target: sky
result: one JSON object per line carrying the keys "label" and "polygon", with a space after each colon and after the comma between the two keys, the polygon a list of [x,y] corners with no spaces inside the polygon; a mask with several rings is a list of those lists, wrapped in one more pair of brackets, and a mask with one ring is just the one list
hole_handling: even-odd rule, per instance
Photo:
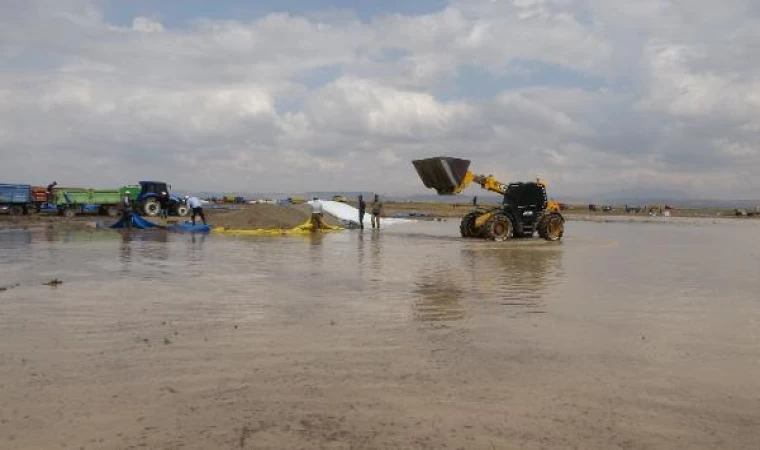
{"label": "sky", "polygon": [[156,178],[187,190],[230,192],[362,191],[398,195],[427,193],[411,164],[412,159],[441,155],[472,159],[471,169],[504,181],[547,180],[551,197],[598,196],[616,192],[677,195],[698,198],[760,198],[760,3],[755,0],[415,0],[281,0],[277,1],[125,0],[0,0],[0,182],[110,187]]}

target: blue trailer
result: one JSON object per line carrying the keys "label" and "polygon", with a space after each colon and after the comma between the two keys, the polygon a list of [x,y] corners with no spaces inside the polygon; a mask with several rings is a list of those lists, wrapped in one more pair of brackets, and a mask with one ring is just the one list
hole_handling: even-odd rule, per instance
{"label": "blue trailer", "polygon": [[0,211],[7,211],[12,215],[20,215],[26,213],[33,208],[32,194],[30,185],[14,184],[0,184]]}

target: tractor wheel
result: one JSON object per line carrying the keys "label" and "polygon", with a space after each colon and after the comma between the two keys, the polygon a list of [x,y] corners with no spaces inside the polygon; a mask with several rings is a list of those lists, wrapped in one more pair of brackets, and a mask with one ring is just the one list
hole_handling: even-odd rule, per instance
{"label": "tractor wheel", "polygon": [[538,225],[538,233],[540,237],[548,241],[558,241],[562,238],[564,231],[564,218],[559,213],[549,213],[541,219]]}
{"label": "tractor wheel", "polygon": [[462,237],[480,237],[480,230],[475,227],[475,223],[477,219],[480,214],[476,212],[472,212],[474,213],[469,213],[462,218],[460,225],[460,233]]}
{"label": "tractor wheel", "polygon": [[185,205],[178,205],[176,209],[176,212],[177,216],[181,217],[185,217],[187,216],[189,212],[189,208]]}
{"label": "tractor wheel", "polygon": [[10,215],[21,215],[24,213],[24,209],[22,205],[14,205],[10,206],[9,211]]}
{"label": "tractor wheel", "polygon": [[161,211],[161,206],[157,198],[149,198],[144,201],[143,206],[143,211],[145,215],[150,217],[154,217],[159,215]]}
{"label": "tractor wheel", "polygon": [[73,208],[65,208],[62,213],[64,217],[69,218],[74,218],[77,214],[76,210]]}
{"label": "tractor wheel", "polygon": [[115,206],[111,205],[113,206],[108,206],[106,209],[106,214],[110,217],[115,217],[119,215],[119,208],[116,206]]}
{"label": "tractor wheel", "polygon": [[487,220],[482,229],[482,235],[487,239],[495,241],[504,241],[513,238],[513,229],[512,222],[507,216],[500,214],[495,214]]}

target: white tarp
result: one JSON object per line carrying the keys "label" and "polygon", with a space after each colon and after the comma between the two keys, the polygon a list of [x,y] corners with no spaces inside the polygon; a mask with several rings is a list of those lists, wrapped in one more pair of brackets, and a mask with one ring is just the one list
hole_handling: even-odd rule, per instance
{"label": "white tarp", "polygon": [[[345,203],[333,201],[320,200],[323,206],[324,212],[333,216],[342,221],[358,224],[358,209],[351,206]],[[381,220],[381,225],[391,225],[399,223],[410,222],[406,219],[392,218],[386,218],[384,216]],[[363,220],[365,227],[371,227],[371,217],[369,208]],[[314,201],[308,201],[309,205]],[[371,209],[371,204],[367,206]]]}

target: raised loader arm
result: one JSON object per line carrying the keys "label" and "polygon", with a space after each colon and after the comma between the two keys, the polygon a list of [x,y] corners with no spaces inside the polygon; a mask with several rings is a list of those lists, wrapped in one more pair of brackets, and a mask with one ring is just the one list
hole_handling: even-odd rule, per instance
{"label": "raised loader arm", "polygon": [[[508,189],[508,185],[497,180],[491,175],[479,175],[469,170],[470,161],[451,157],[432,157],[413,161],[414,166],[425,186],[436,190],[439,195],[453,195],[461,193],[466,187],[473,183],[477,183],[483,189],[504,195]],[[546,210],[559,212],[560,208],[557,202],[549,199]],[[538,184],[544,186],[547,184],[542,180],[538,180]]]}
{"label": "raised loader arm", "polygon": [[491,175],[480,175],[468,170],[471,161],[449,157],[434,157],[425,159],[413,161],[413,164],[425,186],[436,190],[439,195],[452,195],[461,193],[469,184],[476,183],[486,190],[502,194],[506,193],[507,185],[498,181]]}

